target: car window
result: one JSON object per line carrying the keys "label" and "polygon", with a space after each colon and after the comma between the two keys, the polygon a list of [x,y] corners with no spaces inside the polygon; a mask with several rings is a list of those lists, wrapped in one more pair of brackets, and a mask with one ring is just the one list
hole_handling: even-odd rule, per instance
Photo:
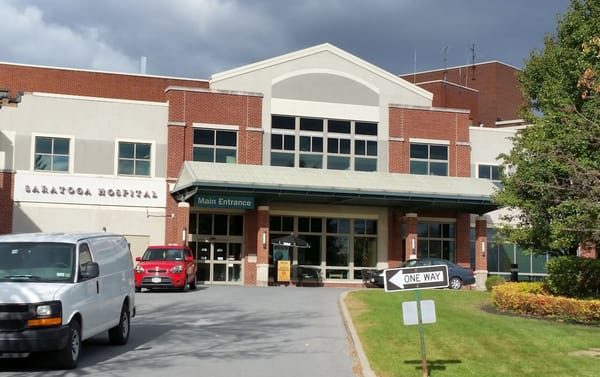
{"label": "car window", "polygon": [[184,251],[181,249],[147,249],[142,258],[142,260],[147,261],[163,260],[170,261],[181,261],[184,259],[183,256]]}
{"label": "car window", "polygon": [[417,260],[409,260],[407,261],[401,266],[406,267],[412,267],[417,265]]}
{"label": "car window", "polygon": [[179,249],[172,249],[167,251],[166,259],[169,260],[175,260],[179,261],[183,260],[183,250]]}

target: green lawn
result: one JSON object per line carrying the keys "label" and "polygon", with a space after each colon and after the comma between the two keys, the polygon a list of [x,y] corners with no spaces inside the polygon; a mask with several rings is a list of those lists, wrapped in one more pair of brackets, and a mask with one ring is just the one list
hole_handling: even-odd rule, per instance
{"label": "green lawn", "polygon": [[[488,377],[567,377],[600,376],[600,356],[589,356],[573,355],[572,352],[600,349],[600,327],[576,325],[543,320],[498,314],[484,308],[491,308],[491,296],[489,292],[438,290],[420,290],[421,300],[430,299],[435,301],[437,321],[433,324],[424,324],[424,335],[430,377],[473,376]],[[372,368],[379,377],[399,377],[422,376],[420,346],[418,326],[404,326],[402,316],[402,301],[415,301],[415,291],[408,291],[388,293],[378,289],[351,291],[345,301]]]}

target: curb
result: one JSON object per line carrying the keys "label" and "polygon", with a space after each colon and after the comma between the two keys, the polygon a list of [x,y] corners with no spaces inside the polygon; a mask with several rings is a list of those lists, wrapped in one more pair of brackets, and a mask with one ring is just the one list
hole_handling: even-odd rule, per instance
{"label": "curb", "polygon": [[351,341],[351,347],[353,352],[358,360],[361,372],[360,377],[377,377],[371,368],[368,360],[363,350],[362,345],[354,327],[351,316],[350,315],[345,304],[345,299],[349,291],[344,291],[340,296],[338,302],[344,321],[345,326]]}

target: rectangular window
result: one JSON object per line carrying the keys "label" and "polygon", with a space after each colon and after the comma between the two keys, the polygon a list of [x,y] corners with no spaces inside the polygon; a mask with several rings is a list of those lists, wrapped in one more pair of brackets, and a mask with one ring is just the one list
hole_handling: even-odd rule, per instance
{"label": "rectangular window", "polygon": [[300,167],[305,168],[322,168],[323,162],[323,138],[316,136],[300,136],[300,151],[302,152],[299,157],[300,159]]}
{"label": "rectangular window", "polygon": [[42,171],[69,172],[70,146],[70,139],[66,138],[52,137],[36,136],[35,139],[34,166],[34,170]]}
{"label": "rectangular window", "polygon": [[271,136],[271,166],[280,166],[340,170],[371,171],[377,171],[378,146],[376,138],[377,134],[377,123],[337,119],[328,119],[295,117],[279,115],[272,115],[271,121],[273,132]]}
{"label": "rectangular window", "polygon": [[448,176],[448,146],[446,145],[424,144],[414,143],[410,145],[410,173],[413,174],[427,175]]}
{"label": "rectangular window", "polygon": [[322,132],[323,130],[323,119],[311,118],[300,118],[300,130],[305,131],[311,131]]}
{"label": "rectangular window", "polygon": [[271,139],[271,166],[278,166],[293,167],[295,158],[295,136],[286,134],[272,134]]}
{"label": "rectangular window", "polygon": [[327,128],[329,133],[333,133],[350,134],[351,132],[351,122],[346,120],[328,120],[328,124]]}
{"label": "rectangular window", "polygon": [[492,165],[480,164],[478,167],[478,178],[487,179],[499,182],[500,180],[501,169],[500,166],[496,165]]}
{"label": "rectangular window", "polygon": [[355,127],[355,134],[360,135],[368,135],[375,136],[378,134],[377,129],[377,123],[363,122],[356,122]]}
{"label": "rectangular window", "polygon": [[224,163],[237,163],[237,131],[222,130],[204,129],[194,129],[193,140],[193,160],[198,161]]}
{"label": "rectangular window", "polygon": [[295,128],[295,117],[289,116],[283,116],[273,115],[272,118],[272,128],[277,129],[287,129],[294,130]]}
{"label": "rectangular window", "polygon": [[354,170],[359,171],[377,171],[377,140],[355,140],[355,165]]}
{"label": "rectangular window", "polygon": [[437,257],[455,262],[456,256],[455,246],[456,244],[455,239],[456,235],[455,230],[455,224],[450,223],[420,222],[417,227],[418,241],[418,252],[421,257]]}
{"label": "rectangular window", "polygon": [[118,175],[145,176],[151,176],[151,143],[126,142],[118,142]]}
{"label": "rectangular window", "polygon": [[328,152],[327,163],[327,168],[333,170],[349,170],[350,168],[351,140],[347,139],[339,138],[328,138],[328,144],[327,148]]}

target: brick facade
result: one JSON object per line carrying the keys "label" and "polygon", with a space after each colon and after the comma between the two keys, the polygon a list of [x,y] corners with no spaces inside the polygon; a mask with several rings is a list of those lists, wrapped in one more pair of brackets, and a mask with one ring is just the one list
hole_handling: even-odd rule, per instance
{"label": "brick facade", "polygon": [[469,114],[464,112],[424,109],[418,109],[395,107],[391,107],[389,119],[390,147],[390,165],[389,172],[394,173],[409,173],[410,151],[408,146],[410,138],[449,141],[449,151],[449,176],[464,177],[470,177]]}
{"label": "brick facade", "polygon": [[[237,164],[263,165],[264,136],[263,125],[263,96],[255,93],[216,90],[209,88],[209,81],[157,77],[0,64],[0,87],[5,87],[13,92],[45,92],[72,95],[161,102],[168,103],[167,135],[166,188],[169,193],[176,182],[183,163],[193,159],[194,127],[235,129],[237,133]],[[479,112],[482,92],[446,82],[438,84],[421,84],[434,93],[434,107],[404,107],[396,104],[389,108],[389,173],[410,173],[409,145],[412,139],[448,142],[448,174],[453,177],[470,177],[470,153],[469,125],[485,115]],[[456,222],[456,239],[457,263],[468,266],[470,261],[469,214],[456,211],[417,210],[391,207],[388,210],[388,247],[385,260],[377,260],[393,266],[418,253],[418,224],[423,218],[445,219],[449,222]],[[257,209],[244,211],[244,226],[243,285],[268,285],[269,244],[269,208],[264,206]],[[190,199],[181,202],[167,193],[164,226],[165,242],[177,244],[188,241],[181,238],[189,232],[189,216],[194,209]],[[0,173],[0,209],[3,214],[12,214],[13,173]],[[497,85],[496,80],[506,73],[499,67],[487,79],[482,68],[480,82]],[[12,215],[0,218],[0,232],[11,232],[12,219]],[[404,238],[403,228],[408,232]],[[500,106],[510,106],[508,102]]]}
{"label": "brick facade", "polygon": [[14,181],[14,172],[0,172],[0,234],[7,234],[12,232],[13,212]]}
{"label": "brick facade", "polygon": [[5,64],[0,63],[0,88],[11,90],[13,94],[19,92],[40,92],[106,98],[165,102],[165,90],[168,86],[173,85],[200,88],[209,88],[207,80],[201,80],[161,77],[78,70],[32,66]]}
{"label": "brick facade", "polygon": [[[440,80],[477,90],[478,94],[477,104],[463,91],[461,99],[450,96],[444,96],[441,87],[437,90],[439,99],[434,98],[434,106],[455,108],[456,107],[470,109],[473,115],[473,126],[481,123],[486,127],[494,127],[497,120],[514,120],[519,118],[518,111],[525,102],[524,98],[519,88],[517,77],[518,69],[514,67],[498,62],[488,62],[479,64],[471,65],[403,75],[401,77],[428,90],[433,86],[432,82]],[[446,91],[448,86],[444,85]]]}

